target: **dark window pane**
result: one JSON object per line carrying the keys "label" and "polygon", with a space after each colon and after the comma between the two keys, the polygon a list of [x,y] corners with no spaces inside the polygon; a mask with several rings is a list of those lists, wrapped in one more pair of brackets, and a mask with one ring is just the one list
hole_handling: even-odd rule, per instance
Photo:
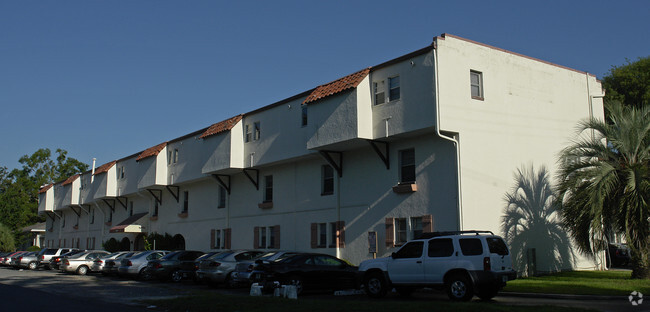
{"label": "dark window pane", "polygon": [[483,247],[481,242],[480,239],[473,238],[469,238],[467,239],[460,239],[459,241],[462,253],[465,255],[470,256],[475,255],[479,255],[483,254]]}

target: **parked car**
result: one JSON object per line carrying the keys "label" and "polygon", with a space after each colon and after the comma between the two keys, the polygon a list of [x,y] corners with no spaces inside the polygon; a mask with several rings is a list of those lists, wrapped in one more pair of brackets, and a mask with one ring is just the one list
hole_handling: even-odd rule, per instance
{"label": "parked car", "polygon": [[150,250],[141,252],[130,257],[121,259],[120,265],[118,269],[118,274],[122,276],[134,276],[142,280],[146,280],[150,279],[149,273],[146,268],[148,261],[158,259],[169,253],[169,251],[161,250]]}
{"label": "parked car", "polygon": [[40,251],[39,253],[33,252],[29,252],[31,253],[24,254],[18,257],[17,262],[17,268],[22,269],[27,269],[34,270],[38,268],[38,265],[39,261],[38,259]]}
{"label": "parked car", "polygon": [[54,256],[50,258],[49,264],[48,264],[51,269],[55,270],[59,270],[61,262],[64,257],[70,256],[86,251],[84,250],[80,250],[74,249],[58,256]]}
{"label": "parked car", "polygon": [[196,251],[191,250],[187,251],[178,251],[172,252],[158,259],[148,261],[147,269],[153,278],[156,278],[160,280],[171,280],[175,282],[179,282],[184,278],[180,270],[181,262],[189,262],[193,263],[199,257],[205,253],[201,251]]}
{"label": "parked car", "polygon": [[181,261],[180,265],[180,269],[179,273],[183,276],[183,279],[191,279],[195,281],[195,282],[199,282],[196,276],[196,272],[198,269],[200,261],[207,258],[211,257],[223,251],[213,251],[202,255],[193,261]]}
{"label": "parked car", "polygon": [[39,267],[42,267],[48,270],[51,269],[50,262],[52,257],[57,257],[77,249],[71,248],[49,248],[42,250],[39,256]]}
{"label": "parked car", "polygon": [[7,255],[11,254],[11,252],[1,252],[0,255],[0,263],[1,265]]}
{"label": "parked car", "polygon": [[121,264],[121,260],[125,258],[129,258],[138,253],[140,252],[137,252],[132,251],[130,252],[124,252],[119,255],[113,259],[109,259],[105,261],[104,266],[102,269],[102,274],[105,275],[118,275],[118,269]]}
{"label": "parked car", "polygon": [[89,272],[94,260],[101,256],[110,254],[106,251],[100,250],[91,250],[64,257],[61,263],[60,268],[61,272],[70,273],[74,272],[79,275],[85,275]]}
{"label": "parked car", "polygon": [[14,268],[16,269],[20,269],[20,263],[23,257],[28,256],[33,256],[37,253],[35,252],[30,252],[26,251],[12,257],[10,265]]}
{"label": "parked car", "polygon": [[630,253],[629,248],[626,244],[616,243],[609,243],[607,253],[607,267],[624,267],[628,265],[630,261]]}
{"label": "parked car", "polygon": [[17,258],[22,255],[28,252],[26,251],[18,251],[9,256],[5,259],[4,264],[6,266],[12,266],[14,265]]}
{"label": "parked car", "polygon": [[221,284],[225,284],[226,287],[234,287],[238,285],[232,280],[232,273],[239,262],[251,260],[263,253],[262,251],[250,250],[235,250],[216,254],[211,257],[201,260],[197,272],[197,279],[201,281],[205,281],[213,285]]}
{"label": "parked car", "polygon": [[102,273],[106,263],[106,261],[111,260],[112,260],[123,254],[129,253],[126,251],[119,251],[117,252],[116,252],[101,256],[92,261],[94,262],[93,263],[90,268],[91,272],[96,273]]}
{"label": "parked car", "polygon": [[263,263],[266,262],[271,262],[278,261],[293,255],[298,254],[298,252],[288,251],[273,251],[266,253],[262,254],[255,258],[249,261],[240,262],[236,265],[235,269],[232,274],[232,278],[234,282],[240,285],[250,286],[253,281],[253,275],[252,273],[257,265],[256,262],[259,261]]}
{"label": "parked car", "polygon": [[277,281],[281,284],[286,285],[292,285],[296,286],[296,291],[299,296],[304,290],[326,290],[349,289],[357,288],[358,272],[358,268],[340,259],[330,255],[313,253],[302,253],[292,255],[277,261],[258,261],[255,271],[252,273],[254,281],[262,283],[266,286]]}
{"label": "parked car", "polygon": [[21,252],[19,251],[13,251],[15,252],[10,252],[4,255],[1,262],[0,261],[0,265],[7,266],[9,266],[10,265],[11,257]]}
{"label": "parked car", "polygon": [[456,301],[469,301],[475,294],[484,300],[492,298],[505,286],[507,281],[516,279],[516,273],[512,268],[511,256],[507,246],[502,238],[488,231],[456,231],[452,232],[444,232],[424,233],[421,238],[409,241],[389,257],[367,260],[360,263],[359,270],[362,275],[366,293],[373,297],[383,297],[390,289],[395,288],[400,294],[407,295],[417,288],[428,287],[439,287],[445,289],[449,298]]}

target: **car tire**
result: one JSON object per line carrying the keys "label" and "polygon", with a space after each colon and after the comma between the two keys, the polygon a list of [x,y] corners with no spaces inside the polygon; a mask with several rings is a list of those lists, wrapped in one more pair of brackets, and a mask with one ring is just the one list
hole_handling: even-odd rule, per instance
{"label": "car tire", "polygon": [[171,278],[172,282],[178,283],[182,281],[182,277],[183,277],[181,272],[179,271],[181,270],[174,270],[171,274]]}
{"label": "car tire", "polygon": [[453,301],[468,301],[472,298],[474,294],[472,285],[469,279],[465,275],[457,274],[450,277],[446,282],[445,287],[448,297]]}
{"label": "car tire", "polygon": [[288,282],[289,285],[292,285],[296,287],[296,294],[299,295],[304,291],[304,281],[302,277],[297,275],[293,275],[289,277]]}
{"label": "car tire", "polygon": [[478,291],[477,296],[482,300],[486,301],[490,300],[496,296],[498,292],[498,287],[496,286],[491,286],[493,287],[487,286],[483,286],[478,289]]}
{"label": "car tire", "polygon": [[87,267],[83,265],[77,268],[76,273],[79,275],[86,275],[88,272],[88,267]]}
{"label": "car tire", "polygon": [[143,281],[147,281],[151,280],[152,276],[148,269],[146,267],[142,269],[141,269],[138,274],[137,277],[138,280]]}
{"label": "car tire", "polygon": [[365,290],[367,294],[371,297],[378,298],[384,297],[386,294],[388,289],[387,284],[385,277],[380,272],[375,272],[368,275],[364,280]]}
{"label": "car tire", "polygon": [[38,267],[38,263],[34,262],[30,262],[28,265],[28,269],[31,270],[36,270]]}

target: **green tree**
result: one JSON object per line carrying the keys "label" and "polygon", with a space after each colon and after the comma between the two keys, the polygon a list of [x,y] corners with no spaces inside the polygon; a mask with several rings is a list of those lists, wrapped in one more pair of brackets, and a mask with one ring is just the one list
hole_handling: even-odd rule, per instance
{"label": "green tree", "polygon": [[623,234],[631,250],[632,278],[650,278],[649,263],[649,225],[650,212],[648,204],[650,200],[650,107],[637,108],[608,102],[606,106],[611,122],[594,119],[584,120],[578,125],[582,137],[562,151],[560,168],[558,174],[558,195],[565,224],[581,251],[592,254],[606,247],[606,237],[609,230]]}
{"label": "green tree", "polygon": [[18,241],[22,241],[20,229],[26,226],[43,221],[42,217],[38,216],[38,191],[43,185],[63,180],[70,176],[88,170],[88,165],[67,156],[67,151],[60,149],[56,150],[56,160],[52,160],[52,152],[48,148],[38,150],[31,155],[26,155],[18,159],[23,168],[12,169],[9,173],[6,167],[0,167],[0,222],[6,225],[14,234]]}
{"label": "green tree", "polygon": [[650,104],[650,56],[644,58],[640,58],[634,62],[627,61],[626,65],[618,66],[612,66],[609,72],[602,80],[602,84],[606,91],[605,99],[610,102],[617,101],[639,108]]}
{"label": "green tree", "polygon": [[15,250],[15,242],[14,237],[10,229],[4,225],[0,223],[0,252],[7,252]]}

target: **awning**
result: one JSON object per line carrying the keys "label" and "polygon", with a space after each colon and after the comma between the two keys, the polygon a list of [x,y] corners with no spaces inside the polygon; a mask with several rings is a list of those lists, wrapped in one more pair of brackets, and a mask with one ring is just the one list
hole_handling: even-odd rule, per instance
{"label": "awning", "polygon": [[142,225],[135,223],[143,217],[149,213],[145,213],[141,213],[135,214],[129,217],[117,225],[110,228],[109,233],[142,233],[143,229]]}

